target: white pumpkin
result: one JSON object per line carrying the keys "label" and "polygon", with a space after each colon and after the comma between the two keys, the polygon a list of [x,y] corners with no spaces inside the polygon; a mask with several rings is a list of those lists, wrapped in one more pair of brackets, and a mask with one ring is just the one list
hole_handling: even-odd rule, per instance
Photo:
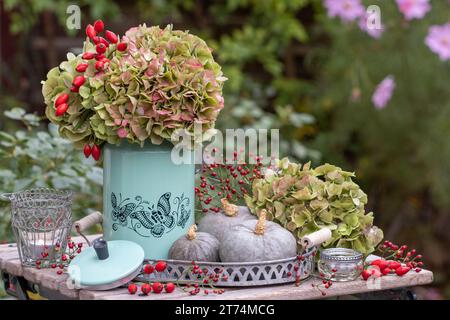
{"label": "white pumpkin", "polygon": [[267,261],[295,257],[297,253],[297,245],[295,237],[287,230],[275,223],[266,220],[266,211],[262,209],[258,220],[251,220],[245,221],[225,231],[221,240],[219,251],[220,258],[222,262],[248,262]]}

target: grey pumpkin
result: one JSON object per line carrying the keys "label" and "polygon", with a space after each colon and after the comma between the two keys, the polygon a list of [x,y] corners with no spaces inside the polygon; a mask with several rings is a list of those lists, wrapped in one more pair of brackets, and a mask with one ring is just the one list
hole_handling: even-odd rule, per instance
{"label": "grey pumpkin", "polygon": [[206,261],[215,262],[219,261],[218,248],[219,250],[219,241],[211,234],[203,232],[196,232],[198,227],[194,224],[189,228],[188,233],[175,241],[169,251],[169,259],[192,261]]}
{"label": "grey pumpkin", "polygon": [[262,209],[258,220],[251,220],[242,222],[224,233],[219,251],[220,258],[222,262],[248,262],[267,261],[295,257],[297,253],[297,245],[295,237],[287,230],[275,223],[266,220],[266,211]]}
{"label": "grey pumpkin", "polygon": [[216,213],[214,212],[207,213],[199,222],[198,226],[198,230],[202,232],[206,232],[213,235],[221,242],[224,232],[225,232],[234,226],[248,220],[256,221],[255,216],[251,214],[248,208],[244,206],[238,206],[228,203],[227,199],[222,199],[222,204],[224,211]]}

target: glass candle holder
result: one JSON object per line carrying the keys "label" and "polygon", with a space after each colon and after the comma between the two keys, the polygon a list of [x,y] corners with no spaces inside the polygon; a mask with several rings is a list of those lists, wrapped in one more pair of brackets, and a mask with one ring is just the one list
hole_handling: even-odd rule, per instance
{"label": "glass candle holder", "polygon": [[324,278],[342,282],[355,280],[359,276],[363,269],[363,255],[355,250],[344,248],[331,248],[322,250],[320,254],[320,259],[318,263],[318,269],[320,273],[322,273]]}

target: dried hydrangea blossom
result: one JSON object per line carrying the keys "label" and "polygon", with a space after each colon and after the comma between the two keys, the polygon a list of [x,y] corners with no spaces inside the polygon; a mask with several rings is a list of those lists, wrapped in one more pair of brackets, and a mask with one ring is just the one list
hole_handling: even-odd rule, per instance
{"label": "dried hydrangea blossom", "polygon": [[372,252],[383,237],[381,229],[373,227],[373,212],[366,213],[367,196],[353,180],[354,173],[344,171],[340,168],[329,164],[322,165],[316,168],[311,168],[309,163],[304,165],[289,162],[288,158],[277,161],[276,168],[263,178],[254,181],[252,187],[252,195],[245,195],[246,204],[252,212],[257,214],[264,208],[267,212],[267,219],[278,223],[292,232],[298,240],[305,235],[325,227],[329,228],[332,232],[332,238],[324,244],[324,247],[349,247],[365,254]]}
{"label": "dried hydrangea blossom", "polygon": [[[59,125],[59,133],[80,147],[89,142],[117,144],[123,139],[141,144],[148,139],[156,145],[171,139],[173,133],[180,131],[193,135],[195,122],[201,124],[203,132],[213,128],[218,115],[224,104],[222,89],[225,80],[220,67],[214,60],[210,49],[203,40],[187,32],[173,30],[170,25],[164,29],[142,25],[127,31],[120,41],[128,46],[126,51],[115,50],[116,44],[109,44],[104,55],[110,60],[106,69],[100,72],[95,69],[96,59],[85,61],[82,56],[68,55],[68,60],[49,72],[42,90],[47,107],[46,114],[51,121]],[[69,110],[62,116],[56,116],[54,102],[62,92],[69,93]],[[81,62],[88,65],[84,75],[86,80],[79,88],[79,92],[70,92],[72,81],[79,74],[75,69]],[[95,45],[86,37],[83,52],[95,52]]]}
{"label": "dried hydrangea blossom", "polygon": [[213,128],[219,112],[223,107],[222,87],[225,80],[220,67],[214,60],[210,49],[202,39],[185,32],[172,30],[171,25],[163,29],[143,25],[128,30],[122,40],[129,45],[126,54],[119,54],[111,60],[111,64],[105,75],[104,91],[107,99],[96,109],[105,121],[105,125],[116,130],[119,136],[127,138],[131,141],[142,142],[150,138],[152,143],[159,144],[165,139],[169,141],[176,130],[184,130],[193,135],[194,123],[202,124],[203,131]]}
{"label": "dried hydrangea blossom", "polygon": [[[77,94],[70,94],[69,107],[67,111],[67,115],[63,117],[59,117],[55,115],[54,103],[59,94],[66,92],[71,85],[73,78],[78,74],[75,69],[78,64],[82,62],[81,55],[77,56],[71,53],[67,53],[67,61],[62,62],[59,66],[50,70],[47,75],[47,80],[43,82],[42,92],[46,106],[45,112],[48,119],[53,123],[57,124],[59,133],[62,137],[72,141],[76,147],[81,148],[88,142],[93,133],[92,129],[87,120],[95,113],[91,110],[86,108],[82,105],[83,98]],[[94,72],[90,70],[85,72]],[[88,87],[88,84],[83,85]]]}

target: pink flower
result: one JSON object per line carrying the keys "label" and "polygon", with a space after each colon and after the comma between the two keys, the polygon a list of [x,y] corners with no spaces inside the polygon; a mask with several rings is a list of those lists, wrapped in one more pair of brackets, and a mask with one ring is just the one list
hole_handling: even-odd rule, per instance
{"label": "pink flower", "polygon": [[426,14],[427,12],[431,10],[431,6],[429,2],[429,0],[396,0],[397,4],[398,7],[400,11],[404,16],[406,20],[419,19],[423,18]]}
{"label": "pink flower", "polygon": [[117,130],[117,134],[119,138],[125,138],[128,134],[127,130],[124,128],[122,127]]}
{"label": "pink flower", "polygon": [[434,25],[429,28],[429,32],[425,40],[426,45],[431,49],[431,51],[439,55],[439,56],[442,61],[446,61],[450,59],[450,23],[443,25]]}
{"label": "pink flower", "polygon": [[360,19],[359,26],[361,30],[365,32],[370,36],[374,38],[379,39],[383,33],[385,29],[384,25],[380,23],[378,26],[369,19],[371,17],[366,14],[364,14]]}
{"label": "pink flower", "polygon": [[359,18],[364,15],[365,10],[363,5],[361,4],[360,0],[324,0],[324,6],[326,7],[329,17],[338,17],[342,20],[346,22],[350,22],[355,20]]}
{"label": "pink flower", "polygon": [[372,101],[374,105],[377,109],[383,109],[387,104],[390,100],[391,98],[396,85],[394,79],[393,75],[389,75],[378,85],[372,97]]}

